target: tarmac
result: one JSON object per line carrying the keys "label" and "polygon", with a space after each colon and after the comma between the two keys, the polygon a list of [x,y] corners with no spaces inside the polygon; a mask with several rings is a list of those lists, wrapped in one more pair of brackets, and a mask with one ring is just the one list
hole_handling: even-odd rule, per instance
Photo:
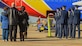
{"label": "tarmac", "polygon": [[[18,29],[17,37],[17,41],[16,42],[12,42],[8,41],[7,43],[7,41],[3,41],[2,38],[2,30],[0,28],[0,46],[82,46],[82,30],[81,33],[81,38],[79,39],[76,37],[78,36],[77,34],[75,39],[67,38],[69,39],[64,38],[60,39],[55,37],[54,38],[55,32],[53,32],[51,33],[53,37],[49,38],[47,37],[48,35],[48,33],[44,31],[45,32],[40,32],[35,30],[38,28],[31,26],[29,26],[28,31],[28,37],[27,35],[28,38],[24,40],[26,41],[21,42],[19,38],[20,38],[19,35],[19,31]],[[81,26],[81,31],[82,29],[82,24]],[[78,34],[78,32],[75,33]]]}

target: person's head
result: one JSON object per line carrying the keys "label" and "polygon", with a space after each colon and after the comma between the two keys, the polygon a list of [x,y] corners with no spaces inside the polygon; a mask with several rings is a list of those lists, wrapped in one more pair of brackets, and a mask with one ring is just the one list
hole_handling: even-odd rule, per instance
{"label": "person's head", "polygon": [[60,11],[62,11],[62,7],[60,7]]}
{"label": "person's head", "polygon": [[15,3],[13,2],[11,5],[11,7],[15,7]]}
{"label": "person's head", "polygon": [[70,11],[71,11],[71,9],[67,10]]}
{"label": "person's head", "polygon": [[66,8],[66,6],[62,6],[62,10],[65,10]]}
{"label": "person's head", "polygon": [[78,10],[78,6],[75,6],[75,10]]}
{"label": "person's head", "polygon": [[24,11],[25,9],[24,5],[23,7],[22,5],[21,10]]}
{"label": "person's head", "polygon": [[57,7],[56,12],[59,12],[61,10],[58,8]]}
{"label": "person's head", "polygon": [[71,8],[71,11],[74,11],[74,8]]}
{"label": "person's head", "polygon": [[69,9],[68,12],[71,12],[71,9]]}
{"label": "person's head", "polygon": [[72,10],[74,11],[75,10],[75,6],[72,6],[71,9]]}
{"label": "person's head", "polygon": [[40,19],[41,17],[42,16],[37,17]]}
{"label": "person's head", "polygon": [[8,7],[6,6],[2,9],[4,9],[4,11],[8,10]]}

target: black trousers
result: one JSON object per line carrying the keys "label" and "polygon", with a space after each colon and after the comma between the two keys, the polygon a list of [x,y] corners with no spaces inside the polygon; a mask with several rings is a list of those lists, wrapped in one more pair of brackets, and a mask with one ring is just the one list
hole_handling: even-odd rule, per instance
{"label": "black trousers", "polygon": [[13,38],[15,42],[16,41],[17,31],[17,25],[10,25],[9,28],[10,37],[10,41],[12,41]]}
{"label": "black trousers", "polygon": [[26,30],[26,25],[20,22],[19,24],[20,34],[20,41],[24,41],[24,37]]}
{"label": "black trousers", "polygon": [[25,30],[24,38],[27,38],[27,31],[28,27],[26,25]]}
{"label": "black trousers", "polygon": [[80,24],[73,24],[73,29],[72,34],[72,38],[75,38],[76,34],[76,26],[78,30],[78,38],[80,38],[80,33],[81,35],[80,30]]}

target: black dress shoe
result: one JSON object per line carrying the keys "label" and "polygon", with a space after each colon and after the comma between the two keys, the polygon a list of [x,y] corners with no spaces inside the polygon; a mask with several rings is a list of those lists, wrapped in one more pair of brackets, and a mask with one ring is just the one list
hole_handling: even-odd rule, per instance
{"label": "black dress shoe", "polygon": [[22,40],[23,39],[19,40],[22,41]]}
{"label": "black dress shoe", "polygon": [[24,42],[24,39],[23,40]]}
{"label": "black dress shoe", "polygon": [[15,39],[14,41],[16,41]]}
{"label": "black dress shoe", "polygon": [[57,37],[56,35],[55,37]]}
{"label": "black dress shoe", "polygon": [[7,40],[8,42],[8,39]]}
{"label": "black dress shoe", "polygon": [[12,39],[9,40],[12,42]]}

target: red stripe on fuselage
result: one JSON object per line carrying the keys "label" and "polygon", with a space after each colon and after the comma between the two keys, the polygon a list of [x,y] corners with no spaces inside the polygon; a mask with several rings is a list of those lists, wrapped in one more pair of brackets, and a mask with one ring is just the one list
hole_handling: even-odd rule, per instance
{"label": "red stripe on fuselage", "polygon": [[[34,16],[39,17],[39,16],[43,18],[45,18],[45,16],[39,13],[30,7],[28,6],[30,5],[25,4],[27,3],[22,2],[22,5],[26,7],[26,10],[30,16]],[[11,3],[16,1],[12,0],[2,0],[3,2],[9,6],[11,6]]]}

